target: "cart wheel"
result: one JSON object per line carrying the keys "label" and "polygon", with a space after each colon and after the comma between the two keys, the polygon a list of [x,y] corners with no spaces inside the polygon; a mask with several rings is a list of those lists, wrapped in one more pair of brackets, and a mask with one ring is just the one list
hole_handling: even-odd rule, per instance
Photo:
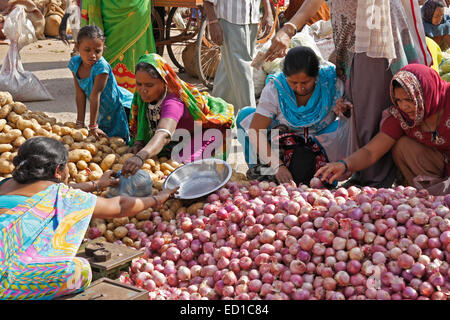
{"label": "cart wheel", "polygon": [[152,8],[151,20],[153,25],[153,33],[155,41],[156,48],[156,52],[160,55],[162,56],[164,52],[164,45],[158,45],[158,42],[164,40],[164,24],[163,20],[158,12],[155,8]]}
{"label": "cart wheel", "polygon": [[[194,9],[173,7],[170,11],[166,22],[165,35],[165,39],[167,42],[167,51],[171,60],[181,73],[185,73],[182,57],[182,52],[190,41],[193,42],[199,26],[200,22],[198,15],[198,8],[197,11],[192,10]],[[176,17],[177,9],[181,16]]]}
{"label": "cart wheel", "polygon": [[218,67],[221,57],[220,50],[220,46],[211,41],[207,20],[205,16],[203,16],[197,40],[196,52],[196,56],[198,72],[198,76],[205,86],[212,90],[213,87],[214,77]]}

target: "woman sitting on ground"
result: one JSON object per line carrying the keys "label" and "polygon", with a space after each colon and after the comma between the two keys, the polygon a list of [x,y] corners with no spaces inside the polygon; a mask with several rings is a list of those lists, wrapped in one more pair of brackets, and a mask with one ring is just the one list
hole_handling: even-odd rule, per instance
{"label": "woman sitting on ground", "polygon": [[[399,71],[394,77],[391,83],[391,98],[394,105],[383,116],[380,132],[365,146],[348,157],[338,162],[331,163],[321,169],[315,174],[323,179],[322,180],[331,182],[337,179],[347,171],[353,172],[365,169],[375,162],[391,149],[395,164],[400,170],[404,178],[405,185],[415,186],[415,177],[422,176],[435,183],[428,190],[434,194],[446,194],[450,192],[450,164],[448,160],[450,156],[450,83],[442,80],[434,69],[423,65],[415,64],[410,64]],[[441,183],[446,179],[448,183]]]}
{"label": "woman sitting on ground", "polygon": [[[258,139],[259,135],[263,130],[272,129],[280,125],[287,127],[289,131],[293,131],[305,138],[312,138],[317,146],[324,153],[323,164],[329,159],[333,160],[338,149],[338,143],[329,143],[338,128],[337,116],[333,109],[336,105],[344,103],[342,99],[343,85],[342,81],[337,79],[334,65],[319,66],[319,59],[313,50],[308,47],[296,47],[289,50],[284,61],[283,72],[268,77],[256,109],[249,107],[242,109],[237,116],[238,138],[244,149],[245,158],[250,168],[256,163],[254,149],[259,160],[265,163],[270,164],[279,183],[284,183],[292,181],[296,182],[291,171],[296,168],[291,168],[275,155],[271,159],[273,152],[270,142],[265,139]],[[326,145],[321,145],[320,140],[329,140]],[[254,140],[249,132],[254,132],[257,137]],[[315,168],[308,173],[313,176]],[[249,120],[252,117],[248,132],[247,132]]]}
{"label": "woman sitting on ground", "polygon": [[16,167],[11,178],[0,181],[0,299],[51,299],[64,295],[80,292],[88,288],[92,277],[90,265],[86,259],[75,257],[92,218],[110,218],[133,216],[142,211],[161,204],[167,200],[176,190],[165,190],[154,196],[140,198],[124,196],[120,196],[108,199],[96,196],[88,192],[98,191],[118,183],[118,179],[112,178],[112,171],[106,172],[99,181],[67,185],[69,174],[67,165],[68,153],[61,142],[45,137],[36,137],[28,140],[19,148],[18,153],[13,162]]}
{"label": "woman sitting on ground", "polygon": [[[122,174],[133,174],[143,166],[145,160],[158,155],[168,157],[177,162],[188,162],[213,156],[218,157],[226,134],[226,130],[234,126],[234,109],[232,105],[219,98],[212,97],[206,92],[201,92],[193,86],[181,80],[166,61],[160,56],[156,54],[147,54],[140,58],[135,70],[136,80],[136,90],[133,99],[130,117],[131,152],[136,154],[125,162],[122,170]],[[176,130],[185,138],[191,140],[181,152],[171,155],[176,142],[171,140]],[[214,143],[217,135],[207,137],[202,134],[208,129],[220,129],[219,141]],[[195,130],[195,125],[201,125],[198,136],[194,136]],[[222,156],[226,158],[226,152],[222,152]],[[183,135],[183,130],[188,136]],[[214,151],[209,150],[214,146]]]}
{"label": "woman sitting on ground", "polygon": [[447,3],[443,0],[427,0],[421,9],[422,13],[422,17],[424,28],[425,33],[427,37],[432,38],[440,46],[443,51],[447,50],[450,46],[450,16],[444,12],[447,7]]}

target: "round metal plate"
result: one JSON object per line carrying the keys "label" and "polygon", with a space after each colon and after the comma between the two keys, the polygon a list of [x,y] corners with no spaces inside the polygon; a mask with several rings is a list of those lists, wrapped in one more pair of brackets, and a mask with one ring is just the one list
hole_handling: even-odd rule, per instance
{"label": "round metal plate", "polygon": [[212,159],[204,159],[189,163],[177,168],[167,177],[163,184],[163,188],[173,188],[180,186],[178,193],[174,198],[185,199],[196,199],[207,195],[217,190],[226,184],[231,177],[232,173],[232,169],[230,165],[223,160],[210,158]]}

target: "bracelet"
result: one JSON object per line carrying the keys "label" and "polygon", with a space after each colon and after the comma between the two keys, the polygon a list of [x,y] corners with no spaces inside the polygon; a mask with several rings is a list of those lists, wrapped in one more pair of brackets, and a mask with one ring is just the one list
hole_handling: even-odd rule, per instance
{"label": "bracelet", "polygon": [[296,26],[294,26],[296,25],[290,22],[285,22],[283,26],[287,25],[292,27],[294,30],[295,31],[293,35],[292,36],[296,34],[298,31]]}
{"label": "bracelet", "polygon": [[98,129],[98,124],[97,123],[93,125],[89,125],[89,130]]}
{"label": "bracelet", "polygon": [[336,162],[339,162],[343,163],[345,167],[345,171],[344,174],[347,173],[348,169],[348,167],[347,163],[343,160],[339,160]]}
{"label": "bracelet", "polygon": [[277,171],[280,167],[285,166],[284,162],[283,164],[282,162],[277,168],[274,168],[275,171]]}
{"label": "bracelet", "polygon": [[152,194],[151,198],[152,197],[156,203],[156,205],[158,208],[161,204],[159,200],[154,196]]}
{"label": "bracelet", "polygon": [[85,126],[85,122],[83,121],[77,120],[76,123],[78,125],[80,125],[84,127]]}
{"label": "bracelet", "polygon": [[94,184],[93,185],[98,193],[100,192],[100,191],[99,187],[98,182],[94,181],[90,181]]}
{"label": "bracelet", "polygon": [[143,163],[146,161],[137,154],[136,154],[133,156],[139,158],[142,162]]}
{"label": "bracelet", "polygon": [[213,20],[208,22],[209,25],[218,23],[218,20],[216,19]]}
{"label": "bracelet", "polygon": [[158,132],[163,132],[168,134],[171,141],[172,139],[172,133],[168,130],[164,128],[160,128],[156,130],[155,133],[156,134]]}

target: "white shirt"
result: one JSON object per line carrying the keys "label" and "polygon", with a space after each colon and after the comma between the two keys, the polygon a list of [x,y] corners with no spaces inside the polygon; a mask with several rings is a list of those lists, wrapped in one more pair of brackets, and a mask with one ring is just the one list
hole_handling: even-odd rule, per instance
{"label": "white shirt", "polygon": [[223,19],[230,23],[242,25],[253,24],[258,24],[260,20],[260,8],[261,0],[205,0],[213,4],[214,4],[216,15],[218,19]]}

